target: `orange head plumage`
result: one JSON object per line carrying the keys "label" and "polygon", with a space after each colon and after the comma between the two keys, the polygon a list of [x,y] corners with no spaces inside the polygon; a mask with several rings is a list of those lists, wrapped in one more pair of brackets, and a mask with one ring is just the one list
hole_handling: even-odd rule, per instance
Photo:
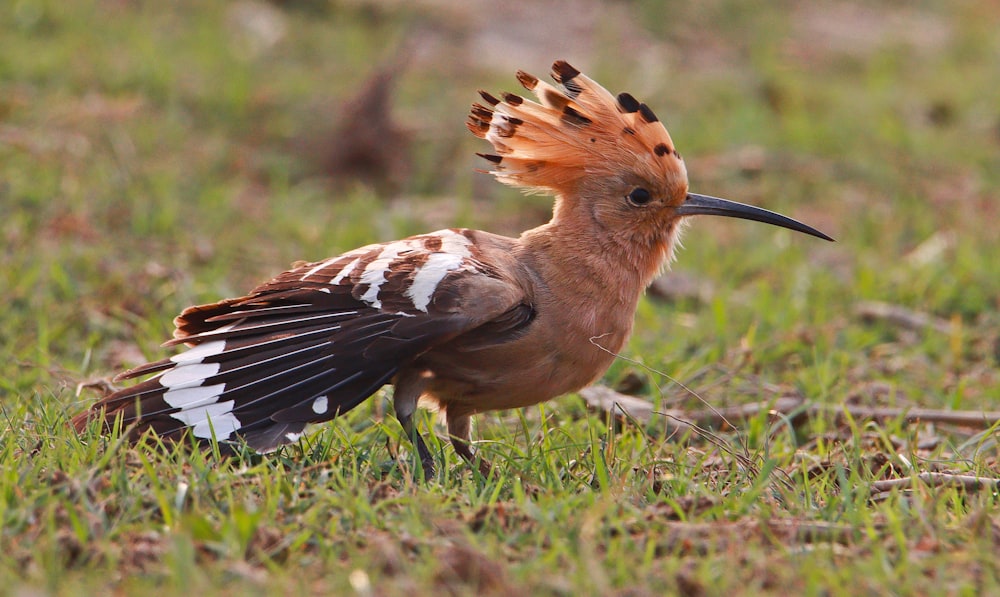
{"label": "orange head plumage", "polygon": [[480,90],[486,105],[474,103],[466,124],[472,133],[492,143],[495,154],[478,154],[494,164],[493,175],[501,182],[533,191],[553,192],[557,197],[553,221],[599,232],[601,242],[609,240],[626,249],[627,257],[642,260],[642,277],[647,280],[672,252],[681,220],[690,215],[707,214],[755,220],[795,230],[830,240],[825,234],[780,214],[724,199],[689,193],[686,167],[667,130],[649,107],[626,92],[615,96],[565,61],[555,61],[551,74],[556,87],[520,70],[516,75],[521,84],[538,97],[538,103],[511,93],[502,93],[500,98]]}
{"label": "orange head plumage", "polygon": [[666,129],[650,108],[625,92],[615,96],[563,60],[553,63],[552,76],[558,88],[522,71],[518,71],[517,77],[521,84],[537,96],[538,103],[514,94],[504,92],[499,99],[484,91],[479,92],[488,105],[474,104],[466,125],[474,134],[491,142],[496,154],[482,156],[495,163],[493,174],[502,182],[531,190],[547,190],[560,194],[576,194],[589,182],[626,177],[636,179],[628,183],[664,191],[682,201],[687,188],[686,168]]}

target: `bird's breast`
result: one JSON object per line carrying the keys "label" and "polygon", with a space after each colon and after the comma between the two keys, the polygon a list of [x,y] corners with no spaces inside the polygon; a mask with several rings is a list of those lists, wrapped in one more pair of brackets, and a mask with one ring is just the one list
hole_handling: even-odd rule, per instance
{"label": "bird's breast", "polygon": [[623,308],[611,309],[585,304],[568,308],[542,304],[537,306],[537,314],[525,332],[507,342],[472,350],[445,345],[426,353],[417,364],[431,371],[433,378],[427,393],[451,411],[477,412],[530,406],[582,388],[599,378],[609,367],[629,336],[634,309]]}

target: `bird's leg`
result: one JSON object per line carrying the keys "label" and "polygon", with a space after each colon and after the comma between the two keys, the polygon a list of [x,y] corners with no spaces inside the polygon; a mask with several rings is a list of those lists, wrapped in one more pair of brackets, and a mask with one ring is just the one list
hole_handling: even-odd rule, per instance
{"label": "bird's leg", "polygon": [[449,412],[447,418],[447,424],[450,440],[457,454],[471,465],[478,464],[479,472],[485,477],[490,477],[492,466],[489,461],[483,458],[472,449],[470,440],[471,424],[471,415],[452,416]]}
{"label": "bird's leg", "polygon": [[434,475],[435,467],[434,458],[417,429],[413,419],[419,399],[429,379],[428,375],[422,371],[409,370],[400,374],[396,381],[393,398],[393,403],[395,414],[405,433],[416,449],[423,469],[424,478],[427,479]]}
{"label": "bird's leg", "polygon": [[435,464],[434,459],[430,451],[416,427],[413,420],[413,413],[401,416],[397,410],[397,417],[405,433],[417,450],[423,472],[425,478],[429,478],[435,474]]}

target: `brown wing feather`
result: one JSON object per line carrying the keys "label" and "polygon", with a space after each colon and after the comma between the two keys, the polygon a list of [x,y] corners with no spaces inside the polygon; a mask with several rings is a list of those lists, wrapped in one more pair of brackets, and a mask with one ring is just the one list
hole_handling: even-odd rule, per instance
{"label": "brown wing feather", "polygon": [[[511,330],[506,313],[523,299],[493,272],[477,263],[456,231],[440,232],[445,242],[430,235],[365,248],[336,258],[287,271],[246,296],[189,308],[176,318],[175,338],[167,345],[185,344],[188,350],[173,357],[138,367],[120,376],[124,379],[156,374],[149,379],[108,396],[73,421],[80,430],[99,412],[109,427],[118,417],[137,436],[150,429],[170,440],[189,434],[200,440],[243,441],[263,452],[291,440],[308,423],[325,421],[351,410],[388,381],[404,366],[423,352],[498,318],[502,329]],[[430,293],[425,297],[412,290],[422,284]]]}

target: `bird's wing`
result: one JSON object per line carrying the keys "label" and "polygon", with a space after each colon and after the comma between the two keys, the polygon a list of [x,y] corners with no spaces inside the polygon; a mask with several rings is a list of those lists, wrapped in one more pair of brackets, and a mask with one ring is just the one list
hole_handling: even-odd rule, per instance
{"label": "bird's wing", "polygon": [[[103,398],[90,412],[102,412],[109,425],[119,417],[126,424],[136,423],[134,434],[150,429],[171,440],[189,431],[196,439],[240,440],[263,452],[294,439],[307,423],[326,421],[355,407],[388,381],[412,359],[437,345],[478,329],[490,330],[493,343],[518,334],[531,321],[529,300],[521,287],[481,261],[475,246],[461,231],[445,230],[390,243],[371,245],[322,262],[301,265],[256,288],[248,296],[186,309],[175,321],[176,329],[170,345],[187,344],[186,352],[125,372],[119,380],[155,374],[149,379]],[[86,412],[74,421],[81,429],[89,418]]]}

